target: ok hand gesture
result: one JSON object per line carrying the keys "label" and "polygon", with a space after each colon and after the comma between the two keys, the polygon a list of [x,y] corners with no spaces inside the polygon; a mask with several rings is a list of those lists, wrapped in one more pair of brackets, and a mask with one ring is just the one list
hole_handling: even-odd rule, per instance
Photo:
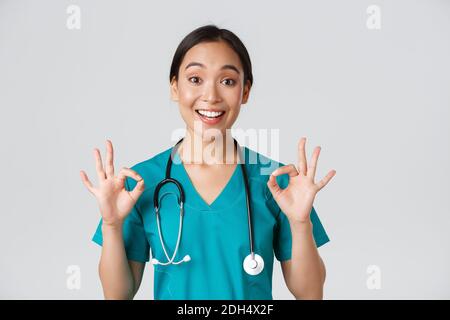
{"label": "ok hand gesture", "polygon": [[[290,222],[309,222],[309,217],[316,194],[329,182],[336,172],[335,170],[331,170],[322,180],[317,183],[314,182],[318,157],[321,149],[320,147],[316,147],[313,153],[311,161],[309,166],[307,166],[305,151],[306,137],[300,139],[298,146],[299,156],[299,163],[297,168],[292,164],[281,167],[273,171],[267,183],[268,187],[281,210],[286,214]],[[281,189],[278,184],[275,177],[285,173],[289,174],[289,184],[285,189]]]}
{"label": "ok hand gesture", "polygon": [[[121,225],[126,217],[128,215],[145,188],[144,181],[142,177],[136,172],[128,168],[122,168],[117,177],[114,175],[113,156],[113,149],[111,140],[107,140],[106,146],[107,150],[106,155],[106,171],[103,165],[100,152],[96,147],[94,150],[94,155],[96,162],[96,169],[99,182],[99,187],[95,188],[89,180],[85,172],[81,169],[80,173],[82,181],[88,190],[96,197],[103,220],[103,225]],[[129,192],[125,189],[124,184],[126,177],[130,177],[134,179],[138,182],[133,190]]]}

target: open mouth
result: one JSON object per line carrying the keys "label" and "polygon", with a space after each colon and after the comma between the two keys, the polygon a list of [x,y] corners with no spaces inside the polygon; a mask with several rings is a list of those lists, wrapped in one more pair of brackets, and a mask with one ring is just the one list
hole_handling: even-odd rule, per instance
{"label": "open mouth", "polygon": [[214,125],[219,123],[224,117],[225,111],[214,111],[202,109],[197,109],[195,111],[202,122],[207,125]]}
{"label": "open mouth", "polygon": [[205,118],[211,119],[215,119],[220,117],[226,112],[224,111],[210,111],[206,110],[198,109],[197,108],[196,113]]}

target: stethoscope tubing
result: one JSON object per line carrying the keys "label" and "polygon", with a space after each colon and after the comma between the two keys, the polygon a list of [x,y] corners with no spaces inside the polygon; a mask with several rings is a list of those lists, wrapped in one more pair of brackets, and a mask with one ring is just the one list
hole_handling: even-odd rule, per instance
{"label": "stethoscope tubing", "polygon": [[[184,138],[181,138],[173,147],[166,166],[165,179],[159,182],[154,191],[154,204],[159,236],[164,253],[168,261],[163,263],[155,259],[154,264],[157,264],[165,266],[171,264],[179,264],[191,260],[188,254],[181,260],[177,262],[173,262],[177,253],[181,238],[184,210],[184,206],[185,196],[183,188],[180,182],[170,177],[172,162],[172,158],[176,152],[177,148]],[[172,257],[169,257],[163,241],[159,217],[160,213],[159,209],[159,191],[166,183],[172,183],[176,185],[180,194],[179,207],[180,205],[180,220],[177,241]],[[250,199],[250,195],[248,179],[245,167],[245,164],[242,159],[241,149],[235,138],[234,140],[235,145],[238,151],[238,163],[240,163],[241,170],[243,175],[246,194],[246,202],[248,217],[249,243],[250,243],[250,255],[246,257],[243,264],[244,268],[247,273],[255,275],[261,272],[264,265],[264,261],[259,255],[255,255],[254,250],[251,214],[252,211]]]}

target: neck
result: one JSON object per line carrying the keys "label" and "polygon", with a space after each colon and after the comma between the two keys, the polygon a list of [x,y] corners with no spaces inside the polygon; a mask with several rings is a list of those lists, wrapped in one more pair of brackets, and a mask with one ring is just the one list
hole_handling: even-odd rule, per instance
{"label": "neck", "polygon": [[183,163],[188,164],[195,164],[205,166],[228,164],[233,164],[237,163],[237,151],[234,145],[234,138],[229,134],[223,134],[210,138],[206,138],[194,133],[187,132],[178,150]]}

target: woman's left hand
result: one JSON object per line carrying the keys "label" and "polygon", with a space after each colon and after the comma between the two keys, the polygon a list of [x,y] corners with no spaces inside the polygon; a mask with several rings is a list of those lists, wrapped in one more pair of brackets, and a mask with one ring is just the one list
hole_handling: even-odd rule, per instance
{"label": "woman's left hand", "polygon": [[[300,139],[298,146],[299,158],[298,169],[292,164],[281,167],[273,171],[267,183],[268,187],[281,210],[286,214],[290,222],[310,222],[310,214],[316,194],[329,182],[336,172],[335,170],[331,170],[322,180],[317,183],[314,182],[315,175],[318,157],[321,149],[318,145],[314,150],[311,161],[309,166],[307,166],[305,152],[306,136]],[[284,189],[280,188],[275,177],[285,173],[289,174],[289,185]]]}

